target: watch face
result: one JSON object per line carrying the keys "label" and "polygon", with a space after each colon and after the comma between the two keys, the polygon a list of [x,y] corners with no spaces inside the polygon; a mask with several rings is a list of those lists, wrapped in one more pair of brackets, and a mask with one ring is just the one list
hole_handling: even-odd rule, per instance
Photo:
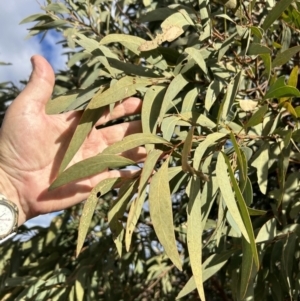
{"label": "watch face", "polygon": [[0,236],[3,235],[9,234],[13,228],[15,221],[15,216],[13,210],[8,206],[2,203],[0,203]]}

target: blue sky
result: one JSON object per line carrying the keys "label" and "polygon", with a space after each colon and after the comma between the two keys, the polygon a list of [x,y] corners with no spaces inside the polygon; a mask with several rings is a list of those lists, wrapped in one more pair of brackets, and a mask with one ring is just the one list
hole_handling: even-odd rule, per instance
{"label": "blue sky", "polygon": [[[0,67],[0,82],[9,81],[13,81],[17,84],[19,80],[27,79],[29,77],[31,70],[30,57],[35,54],[40,54],[44,56],[48,59],[55,70],[60,69],[65,69],[65,58],[61,55],[62,51],[60,44],[55,44],[59,41],[59,37],[57,33],[53,31],[48,33],[43,41],[40,43],[42,37],[38,36],[32,38],[26,39],[28,33],[27,29],[31,27],[34,23],[30,23],[19,25],[20,22],[25,18],[33,14],[41,12],[40,5],[37,0],[9,0],[9,1],[0,1],[0,61],[5,62],[9,62],[13,64],[12,66],[8,66]],[[43,5],[43,1],[39,2]]]}
{"label": "blue sky", "polygon": [[[28,33],[27,29],[31,27],[33,23],[31,23],[20,25],[19,24],[23,19],[33,14],[41,12],[40,6],[36,0],[2,0],[0,3],[0,61],[12,63],[12,66],[0,66],[0,82],[12,81],[20,87],[19,80],[28,79],[31,71],[30,57],[35,54],[40,54],[47,58],[55,70],[66,68],[65,59],[61,54],[62,50],[61,46],[56,44],[59,40],[59,36],[53,31],[48,33],[40,44],[41,38],[42,37],[38,36],[29,39],[25,39]],[[53,214],[41,216],[28,222],[28,225],[37,224],[45,226],[49,224]]]}

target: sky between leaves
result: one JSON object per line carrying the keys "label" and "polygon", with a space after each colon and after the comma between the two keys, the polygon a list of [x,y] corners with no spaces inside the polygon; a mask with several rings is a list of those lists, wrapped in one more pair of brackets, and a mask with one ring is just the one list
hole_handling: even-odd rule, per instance
{"label": "sky between leaves", "polygon": [[19,86],[18,82],[21,80],[28,79],[31,71],[30,57],[35,54],[40,54],[47,58],[55,70],[61,69],[65,69],[65,58],[61,55],[62,51],[61,45],[55,45],[59,40],[59,36],[54,32],[49,32],[41,43],[41,36],[36,36],[32,38],[26,39],[28,33],[27,29],[32,25],[30,23],[19,25],[20,22],[26,17],[41,12],[40,6],[44,4],[44,0],[10,0],[8,1],[0,1],[0,61],[14,64],[10,66],[0,66],[0,82],[12,81]]}

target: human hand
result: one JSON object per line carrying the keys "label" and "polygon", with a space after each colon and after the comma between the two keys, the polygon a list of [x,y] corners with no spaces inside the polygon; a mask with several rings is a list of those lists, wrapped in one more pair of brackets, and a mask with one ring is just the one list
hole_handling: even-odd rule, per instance
{"label": "human hand", "polygon": [[[121,171],[106,171],[98,175],[59,188],[52,191],[47,191],[50,185],[56,177],[64,155],[81,116],[82,112],[70,112],[58,115],[46,115],[45,106],[52,93],[55,79],[53,70],[47,61],[42,56],[34,56],[32,59],[33,71],[29,82],[25,88],[9,107],[5,116],[0,133],[0,192],[19,206],[19,225],[37,215],[64,209],[78,203],[86,198],[93,187],[104,178],[120,176]],[[73,159],[70,165],[97,154],[110,145],[130,134],[141,131],[141,124],[137,121],[123,123],[99,130],[93,129]],[[112,119],[137,113],[141,107],[141,100],[132,97],[115,106],[111,115],[108,110],[97,122],[96,127]],[[143,155],[142,150],[131,154],[130,160],[139,160]]]}

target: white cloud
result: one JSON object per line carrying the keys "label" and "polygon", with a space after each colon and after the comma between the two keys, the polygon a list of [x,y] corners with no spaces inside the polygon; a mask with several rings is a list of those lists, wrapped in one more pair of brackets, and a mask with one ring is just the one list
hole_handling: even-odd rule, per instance
{"label": "white cloud", "polygon": [[[57,41],[57,36],[52,34],[47,34],[44,42],[41,45],[39,38],[35,37],[36,38],[24,39],[28,34],[27,28],[29,28],[34,23],[30,23],[19,25],[20,21],[33,14],[41,12],[40,6],[36,0],[9,0],[9,1],[0,1],[0,61],[8,62],[14,64],[11,66],[0,66],[0,82],[9,81],[14,81],[16,84],[20,80],[28,79],[31,72],[31,68],[30,59],[33,54],[40,54],[46,56],[51,60],[52,66],[56,69],[64,69],[65,58],[61,56],[61,45],[54,45]],[[47,49],[44,44],[54,46]]]}

